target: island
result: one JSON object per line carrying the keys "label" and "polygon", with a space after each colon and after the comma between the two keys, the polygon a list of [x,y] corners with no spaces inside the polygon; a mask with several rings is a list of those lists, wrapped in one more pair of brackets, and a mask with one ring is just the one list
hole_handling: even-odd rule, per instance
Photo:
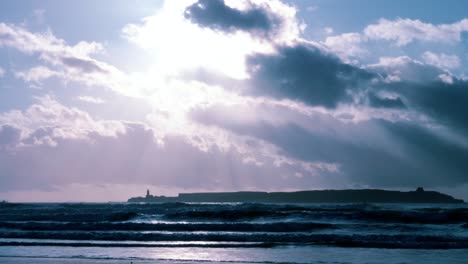
{"label": "island", "polygon": [[233,202],[256,203],[448,203],[453,204],[464,203],[464,201],[442,193],[434,191],[425,191],[422,187],[418,187],[415,191],[400,191],[373,189],[356,189],[334,190],[312,190],[289,192],[260,192],[250,191],[228,192],[185,193],[181,193],[174,197],[160,196],[155,196],[151,195],[148,189],[145,197],[135,197],[128,199],[129,203],[152,203],[185,202],[218,203]]}

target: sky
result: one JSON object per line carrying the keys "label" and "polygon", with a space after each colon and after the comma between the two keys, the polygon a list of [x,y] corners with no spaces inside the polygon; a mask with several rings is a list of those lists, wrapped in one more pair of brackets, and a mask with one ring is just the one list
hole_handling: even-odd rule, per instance
{"label": "sky", "polygon": [[131,196],[144,195],[147,188],[155,195],[175,195],[180,192],[257,190],[262,191],[289,191],[309,189],[380,188],[385,189],[412,190],[419,186],[444,192],[468,201],[468,1],[458,0],[438,1],[328,0],[292,1],[270,0],[109,1],[41,1],[23,0],[0,2],[0,200],[26,202],[87,201],[124,201]]}

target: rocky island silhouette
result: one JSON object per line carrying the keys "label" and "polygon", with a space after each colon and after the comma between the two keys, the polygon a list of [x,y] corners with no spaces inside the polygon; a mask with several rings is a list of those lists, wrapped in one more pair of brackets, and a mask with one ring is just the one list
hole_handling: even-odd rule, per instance
{"label": "rocky island silhouette", "polygon": [[228,192],[179,193],[177,197],[157,196],[151,195],[148,189],[145,197],[133,197],[127,200],[131,203],[145,202],[150,203],[181,202],[211,202],[215,203],[232,202],[257,203],[451,203],[455,204],[460,203],[464,203],[464,201],[436,191],[425,191],[422,187],[418,187],[415,191],[399,191],[376,189],[355,189],[333,190],[311,190],[288,192],[264,192],[250,191]]}

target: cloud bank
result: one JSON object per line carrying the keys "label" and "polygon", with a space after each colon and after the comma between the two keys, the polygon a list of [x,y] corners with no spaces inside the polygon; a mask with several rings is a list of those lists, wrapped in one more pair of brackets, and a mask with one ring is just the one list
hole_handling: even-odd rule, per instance
{"label": "cloud bank", "polygon": [[[46,86],[47,81],[56,80],[77,85],[80,89],[68,98],[58,98],[45,87],[44,94],[35,98],[34,103],[22,109],[11,109],[0,114],[0,194],[7,193],[13,197],[27,196],[28,191],[55,192],[69,186],[132,186],[137,189],[148,185],[175,190],[284,190],[337,188],[412,188],[422,186],[433,188],[449,188],[468,185],[468,121],[465,107],[468,101],[468,81],[454,72],[465,62],[455,54],[425,50],[417,59],[404,54],[383,56],[372,62],[359,61],[369,55],[366,44],[382,40],[399,49],[417,42],[458,43],[468,28],[466,19],[450,24],[436,25],[409,19],[381,20],[358,31],[333,36],[331,30],[323,41],[308,40],[302,35],[305,25],[300,21],[296,7],[277,1],[200,1],[166,3],[153,15],[122,27],[122,38],[154,63],[143,70],[123,70],[99,56],[108,51],[105,44],[81,41],[73,45],[49,32],[34,32],[23,26],[0,23],[0,47],[14,50],[35,60],[28,68],[8,70],[20,81],[30,84]],[[97,95],[100,89],[120,96],[145,100],[152,108],[136,121],[102,118],[110,100]],[[131,111],[133,105],[122,105],[125,110]]]}

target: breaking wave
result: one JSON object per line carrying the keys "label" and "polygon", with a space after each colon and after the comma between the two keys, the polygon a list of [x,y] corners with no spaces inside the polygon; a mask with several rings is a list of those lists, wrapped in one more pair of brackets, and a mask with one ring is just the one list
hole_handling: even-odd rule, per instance
{"label": "breaking wave", "polygon": [[465,205],[432,207],[427,205],[344,204],[293,204],[229,203],[214,204],[191,203],[132,204],[0,204],[0,246],[15,245],[31,246],[46,245],[79,247],[84,246],[114,247],[118,246],[133,247],[155,247],[166,246],[175,247],[189,243],[193,246],[206,247],[268,247],[286,245],[323,245],[347,247],[402,248],[444,249],[453,248],[468,248],[468,209]]}

